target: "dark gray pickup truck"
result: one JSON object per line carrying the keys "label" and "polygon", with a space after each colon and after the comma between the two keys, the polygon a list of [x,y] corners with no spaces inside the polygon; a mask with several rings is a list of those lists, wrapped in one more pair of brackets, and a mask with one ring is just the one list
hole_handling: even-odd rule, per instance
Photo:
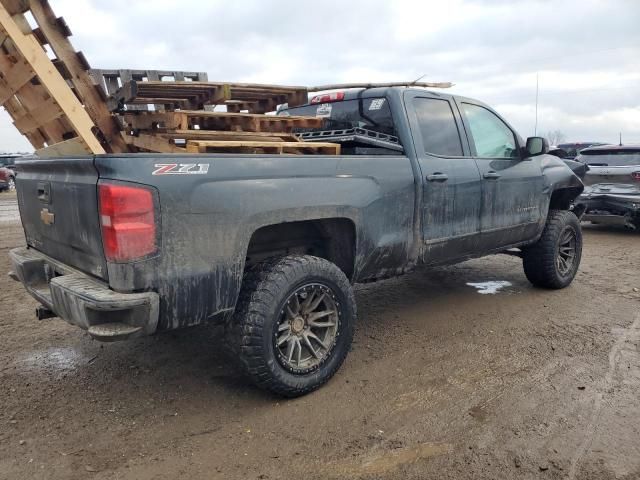
{"label": "dark gray pickup truck", "polygon": [[525,142],[497,113],[478,101],[411,88],[368,88],[317,96],[308,105],[279,111],[279,115],[316,115],[326,118],[324,130],[301,132],[302,139],[342,142],[342,156],[217,154],[179,156],[151,154],[89,156],[80,158],[24,160],[18,163],[17,193],[27,246],[10,251],[14,277],[43,305],[36,312],[41,319],[56,316],[82,328],[99,341],[118,340],[213,321],[224,323],[231,349],[255,384],[285,396],[304,395],[326,382],[344,362],[352,340],[357,311],[351,285],[399,275],[419,265],[441,265],[505,251],[522,256],[526,277],[536,286],[562,289],[574,279],[581,258],[582,236],[573,201],[584,190],[581,181],[559,158],[545,154],[546,142],[537,136]]}

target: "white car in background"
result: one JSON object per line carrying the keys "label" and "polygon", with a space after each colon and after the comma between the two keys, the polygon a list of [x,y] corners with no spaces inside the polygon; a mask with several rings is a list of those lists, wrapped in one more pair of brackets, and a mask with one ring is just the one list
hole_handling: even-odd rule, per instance
{"label": "white car in background", "polygon": [[581,150],[576,160],[588,166],[588,170],[583,179],[585,189],[582,195],[576,200],[576,204],[585,206],[585,214],[582,219],[596,223],[603,223],[624,225],[632,229],[640,229],[640,145],[603,146],[591,147]]}

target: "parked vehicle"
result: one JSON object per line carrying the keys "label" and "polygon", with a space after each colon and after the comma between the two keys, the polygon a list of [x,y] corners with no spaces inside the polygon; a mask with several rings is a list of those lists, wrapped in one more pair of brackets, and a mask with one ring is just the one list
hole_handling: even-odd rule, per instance
{"label": "parked vehicle", "polygon": [[0,167],[9,168],[11,169],[15,164],[16,160],[24,157],[24,155],[20,154],[0,154]]}
{"label": "parked vehicle", "polygon": [[345,360],[353,335],[357,309],[351,285],[400,275],[418,266],[451,264],[475,257],[509,251],[522,257],[525,275],[536,286],[553,289],[565,288],[574,279],[581,259],[582,237],[577,211],[571,211],[573,201],[583,190],[582,183],[560,159],[546,154],[546,140],[536,136],[525,141],[489,106],[475,100],[414,88],[363,88],[316,97],[308,105],[279,112],[324,116],[327,129],[303,134],[304,139],[342,142],[343,155],[130,154],[19,162],[18,201],[28,247],[10,251],[14,275],[41,304],[39,318],[57,316],[88,331],[93,338],[108,342],[211,321],[224,322],[229,345],[254,383],[286,397],[309,393],[328,381]]}
{"label": "parked vehicle", "polygon": [[[7,190],[15,190],[15,162],[17,159],[24,158],[24,155],[20,154],[0,154],[0,191]],[[8,170],[3,172],[2,169]]]}
{"label": "parked vehicle", "polygon": [[556,148],[562,150],[566,152],[566,156],[561,158],[565,158],[571,160],[575,159],[577,157],[581,150],[594,146],[599,146],[606,145],[606,143],[600,142],[575,142],[571,143],[565,143],[557,145]]}
{"label": "parked vehicle", "polygon": [[593,147],[581,151],[577,160],[588,166],[589,170],[583,179],[586,187],[584,192],[577,201],[585,211],[584,220],[596,223],[603,223],[624,225],[633,229],[640,229],[640,146],[629,145]]}
{"label": "parked vehicle", "polygon": [[11,191],[15,190],[15,175],[14,171],[7,169],[9,168],[0,167],[0,191],[4,191],[8,190]]}

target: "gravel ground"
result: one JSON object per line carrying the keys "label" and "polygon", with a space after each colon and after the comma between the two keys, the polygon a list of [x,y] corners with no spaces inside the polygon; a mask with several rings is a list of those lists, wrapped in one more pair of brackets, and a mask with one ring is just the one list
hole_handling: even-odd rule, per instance
{"label": "gravel ground", "polygon": [[[327,478],[454,479],[592,479],[640,479],[640,234],[609,228],[586,226],[583,267],[570,289],[548,292],[528,285],[517,258],[496,256],[358,287],[359,320],[353,350],[338,375],[318,392],[297,400],[282,400],[248,386],[222,352],[218,330],[206,326],[123,343],[101,344],[60,320],[36,321],[33,314],[36,302],[8,277],[7,249],[23,243],[22,230],[16,222],[15,196],[1,194],[0,203],[0,479],[169,479],[182,478],[233,479]],[[469,283],[504,282],[495,294],[482,294]]]}

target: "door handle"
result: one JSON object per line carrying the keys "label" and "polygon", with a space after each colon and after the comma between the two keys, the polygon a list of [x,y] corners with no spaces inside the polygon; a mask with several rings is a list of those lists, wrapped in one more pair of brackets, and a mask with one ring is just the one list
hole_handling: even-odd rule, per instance
{"label": "door handle", "polygon": [[39,200],[45,203],[49,203],[50,199],[50,185],[51,184],[42,182],[37,184],[37,196]]}
{"label": "door handle", "polygon": [[432,174],[431,174],[426,177],[428,181],[433,182],[443,182],[448,180],[448,175],[443,173],[437,172]]}
{"label": "door handle", "polygon": [[482,176],[486,179],[498,179],[502,176],[500,174],[494,171],[491,171],[487,172]]}

